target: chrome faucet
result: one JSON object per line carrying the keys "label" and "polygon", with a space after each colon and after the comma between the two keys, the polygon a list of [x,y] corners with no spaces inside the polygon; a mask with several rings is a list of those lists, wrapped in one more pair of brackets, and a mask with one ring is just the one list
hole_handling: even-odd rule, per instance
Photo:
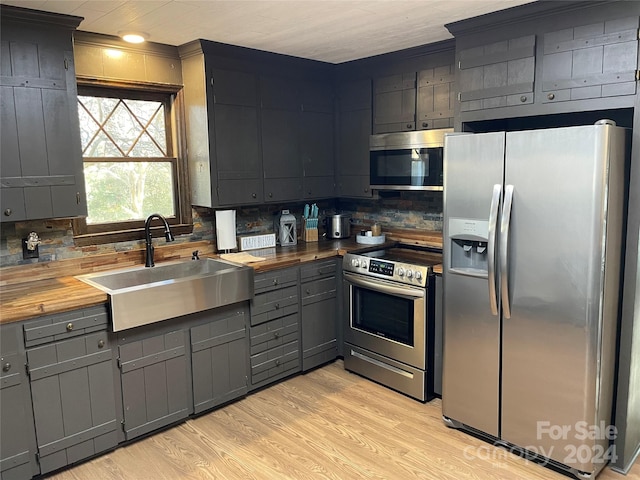
{"label": "chrome faucet", "polygon": [[152,242],[152,238],[150,228],[151,221],[155,218],[160,219],[164,224],[164,233],[166,241],[169,242],[174,241],[174,237],[166,220],[161,214],[154,213],[147,218],[145,222],[146,255],[145,267],[152,267],[155,265],[154,260],[154,248]]}

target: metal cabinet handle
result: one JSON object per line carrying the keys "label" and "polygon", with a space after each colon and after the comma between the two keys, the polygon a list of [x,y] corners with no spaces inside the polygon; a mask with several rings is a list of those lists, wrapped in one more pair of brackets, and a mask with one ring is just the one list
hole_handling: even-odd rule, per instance
{"label": "metal cabinet handle", "polygon": [[430,125],[426,122],[423,122],[422,125],[422,127],[426,128],[427,127]]}
{"label": "metal cabinet handle", "polygon": [[275,361],[275,365],[278,366],[280,365],[280,359],[276,359]]}
{"label": "metal cabinet handle", "polygon": [[274,332],[274,334],[273,334],[275,339],[278,339],[279,337],[279,332]]}
{"label": "metal cabinet handle", "polygon": [[311,294],[311,293],[310,289],[306,289],[306,291],[305,291],[307,295]]}
{"label": "metal cabinet handle", "polygon": [[556,96],[552,93],[549,93],[547,96],[547,97],[549,100],[553,100],[555,97]]}
{"label": "metal cabinet handle", "polygon": [[520,97],[520,101],[523,103],[527,101],[527,96],[523,95]]}
{"label": "metal cabinet handle", "polygon": [[278,303],[275,304],[275,309],[279,309],[280,308],[280,304]]}
{"label": "metal cabinet handle", "polygon": [[98,348],[103,348],[105,344],[104,340],[99,340],[97,346],[98,344]]}
{"label": "metal cabinet handle", "polygon": [[255,199],[257,198],[257,194],[256,193],[252,193],[252,198]]}
{"label": "metal cabinet handle", "polygon": [[4,215],[7,216],[11,216],[12,212],[13,211],[9,208],[8,208],[4,210]]}
{"label": "metal cabinet handle", "polygon": [[2,368],[3,372],[8,372],[11,368],[12,364],[8,362],[4,364]]}
{"label": "metal cabinet handle", "polygon": [[276,278],[274,278],[273,283],[273,285],[278,285],[278,279]]}
{"label": "metal cabinet handle", "polygon": [[510,221],[512,206],[514,189],[514,185],[506,185],[501,224],[500,270],[501,286],[502,307],[505,318],[510,318],[511,314],[509,296],[509,282],[508,275],[509,271],[508,259],[509,237]]}
{"label": "metal cabinet handle", "polygon": [[68,331],[72,331],[74,327],[73,322],[72,324],[71,322],[66,325],[66,330]]}
{"label": "metal cabinet handle", "polygon": [[[273,193],[271,192],[270,191],[268,195],[270,199],[271,198],[273,197]],[[255,196],[254,197],[255,199]]]}
{"label": "metal cabinet handle", "polygon": [[406,127],[407,129],[411,129],[412,128],[412,124],[407,124]]}
{"label": "metal cabinet handle", "polygon": [[496,233],[500,200],[502,189],[501,185],[494,185],[489,215],[487,255],[488,269],[488,281],[489,297],[491,313],[494,315],[498,315],[498,307],[496,287],[495,264]]}

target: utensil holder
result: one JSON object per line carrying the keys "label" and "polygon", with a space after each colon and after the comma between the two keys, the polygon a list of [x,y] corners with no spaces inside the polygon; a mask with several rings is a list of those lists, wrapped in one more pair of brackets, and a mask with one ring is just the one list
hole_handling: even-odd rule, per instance
{"label": "utensil holder", "polygon": [[318,242],[318,236],[317,219],[303,219],[302,232],[302,240],[306,242]]}

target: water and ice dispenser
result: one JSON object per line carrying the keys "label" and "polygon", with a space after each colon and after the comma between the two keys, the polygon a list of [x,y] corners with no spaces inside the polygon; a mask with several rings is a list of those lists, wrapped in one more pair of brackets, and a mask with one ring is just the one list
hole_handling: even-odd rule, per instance
{"label": "water and ice dispenser", "polygon": [[453,273],[457,273],[476,276],[486,276],[488,273],[488,257],[487,253],[488,231],[488,221],[471,219],[450,218],[448,228],[448,240],[450,244],[449,270]]}

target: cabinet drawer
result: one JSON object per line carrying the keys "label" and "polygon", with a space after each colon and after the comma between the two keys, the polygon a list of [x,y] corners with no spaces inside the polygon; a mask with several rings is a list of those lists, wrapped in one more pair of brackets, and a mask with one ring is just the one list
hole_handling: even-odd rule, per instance
{"label": "cabinet drawer", "polygon": [[276,271],[263,273],[255,276],[254,279],[254,291],[256,294],[270,291],[297,284],[298,279],[297,274],[297,268],[292,269],[278,270]]}
{"label": "cabinet drawer", "polygon": [[251,324],[252,326],[284,316],[298,312],[298,298],[297,287],[294,286],[283,289],[274,291],[264,294],[256,295],[251,304]]}
{"label": "cabinet drawer", "polygon": [[297,340],[298,336],[298,332],[299,318],[298,314],[294,314],[276,319],[251,328],[250,337],[251,351],[251,355],[255,355],[269,349]]}
{"label": "cabinet drawer", "polygon": [[331,260],[316,262],[300,267],[301,277],[301,282],[305,282],[311,280],[330,275],[335,276],[337,267],[336,260],[332,259]]}
{"label": "cabinet drawer", "polygon": [[298,341],[292,342],[251,357],[251,367],[252,385],[276,376],[280,375],[288,371],[294,371],[299,369],[299,345]]}
{"label": "cabinet drawer", "polygon": [[332,276],[302,284],[302,304],[303,306],[320,301],[336,297],[336,280],[335,276]]}
{"label": "cabinet drawer", "polygon": [[26,348],[46,343],[74,337],[96,331],[105,329],[108,323],[108,315],[105,305],[66,313],[48,316],[33,321],[27,322],[23,327]]}

